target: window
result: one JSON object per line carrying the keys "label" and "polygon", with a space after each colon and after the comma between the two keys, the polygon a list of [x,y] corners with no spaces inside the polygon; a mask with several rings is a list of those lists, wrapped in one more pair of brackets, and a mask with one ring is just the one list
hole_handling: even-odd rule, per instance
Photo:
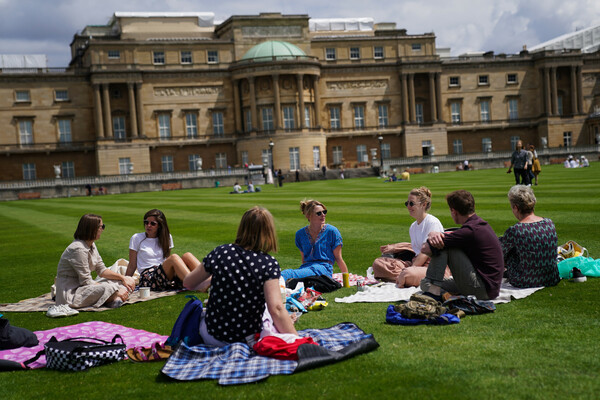
{"label": "window", "polygon": [[325,59],[328,60],[336,60],[336,49],[334,48],[326,48],[325,51]]}
{"label": "window", "polygon": [[207,63],[212,64],[218,64],[219,62],[219,60],[218,51],[214,50],[210,50],[208,51],[207,52]]}
{"label": "window", "polygon": [[517,120],[518,118],[518,99],[509,99],[508,103],[509,109],[509,120]]}
{"label": "window", "polygon": [[335,165],[339,165],[343,163],[343,153],[342,146],[333,146],[332,153],[333,151],[333,162]]}
{"label": "window", "polygon": [[520,137],[518,136],[511,136],[510,138],[511,150],[514,151],[516,149],[517,143],[520,139]]}
{"label": "window", "polygon": [[181,51],[180,56],[181,65],[182,64],[192,64],[192,52],[190,51]]}
{"label": "window", "polygon": [[165,64],[165,53],[162,51],[157,51],[153,52],[153,64],[157,64],[160,65]]}
{"label": "window", "polygon": [[356,149],[357,153],[357,161],[360,162],[368,162],[368,156],[367,152],[366,145],[357,145]]}
{"label": "window", "polygon": [[356,60],[360,59],[360,48],[356,47],[352,47],[351,49],[350,47],[350,59],[352,60]]}
{"label": "window", "polygon": [[200,162],[201,158],[198,154],[191,154],[189,155],[188,156],[188,160],[189,170],[192,171],[197,171],[199,170],[198,166],[198,162],[199,160]]}
{"label": "window", "polygon": [[108,58],[111,59],[120,59],[120,51],[118,50],[108,50]]}
{"label": "window", "polygon": [[36,168],[34,163],[24,163],[23,165],[22,163],[23,173],[23,179],[26,180],[35,180],[36,178]]}
{"label": "window", "polygon": [[463,152],[463,144],[462,139],[454,139],[453,142],[453,153],[456,154],[462,154]]}
{"label": "window", "polygon": [[20,120],[19,123],[19,130],[20,144],[22,145],[26,145],[33,144],[33,136],[32,125],[33,125],[31,120]]}
{"label": "window", "polygon": [[485,85],[489,85],[489,80],[488,75],[479,75],[478,78],[478,85],[482,86]]}
{"label": "window", "polygon": [[310,128],[311,126],[311,112],[310,106],[306,105],[304,108],[304,123],[306,128]]}
{"label": "window", "polygon": [[487,153],[488,153],[492,151],[492,139],[490,138],[482,138],[482,152]]}
{"label": "window", "polygon": [[481,100],[480,103],[480,121],[485,123],[490,121],[490,101],[488,100]]}
{"label": "window", "polygon": [[386,104],[379,104],[378,107],[378,125],[380,128],[387,127],[388,125],[388,105]]}
{"label": "window", "polygon": [[249,160],[248,151],[242,151],[241,154],[242,165],[246,166],[247,165],[249,164]]}
{"label": "window", "polygon": [[132,173],[133,171],[133,165],[129,157],[125,157],[127,158],[119,158],[119,174],[123,175],[127,175]]}
{"label": "window", "polygon": [[563,146],[566,147],[570,147],[572,143],[572,132],[568,131],[569,132],[563,132]]}
{"label": "window", "polygon": [[317,170],[320,168],[320,147],[318,146],[313,146],[313,167],[316,171]]}
{"label": "window", "polygon": [[375,48],[374,46],[374,58],[377,59],[383,59],[384,57],[384,48],[380,46],[376,46]]}
{"label": "window", "polygon": [[295,129],[294,108],[293,106],[284,106],[283,109],[283,116],[284,128],[286,131],[290,131],[294,129]]}
{"label": "window", "polygon": [[186,134],[187,138],[197,138],[198,134],[197,114],[194,112],[187,112],[185,115],[186,130]]}
{"label": "window", "polygon": [[159,123],[159,138],[163,140],[167,140],[170,139],[171,135],[170,122],[170,115],[165,113],[161,113],[158,117]]}
{"label": "window", "polygon": [[562,95],[558,95],[557,97],[558,115],[562,116],[563,114],[563,97]]}
{"label": "window", "polygon": [[245,132],[250,132],[252,129],[252,114],[251,109],[248,108],[244,110],[245,120]]}
{"label": "window", "polygon": [[382,143],[381,146],[381,155],[382,159],[390,159],[391,157],[391,147],[390,143]]}
{"label": "window", "polygon": [[300,166],[299,147],[290,147],[289,150],[290,165],[290,169],[291,171],[300,170]]}
{"label": "window", "polygon": [[113,129],[114,137],[116,141],[124,141],[126,138],[125,117],[121,116],[115,116],[117,117],[113,117]]}
{"label": "window", "polygon": [[30,93],[29,90],[17,90],[15,94],[15,98],[16,102],[29,102],[31,101],[30,97]]}
{"label": "window", "polygon": [[162,171],[163,172],[173,172],[173,156],[169,155],[164,155],[161,157]]}
{"label": "window", "polygon": [[507,84],[517,84],[518,82],[518,75],[516,74],[507,74]]}
{"label": "window", "polygon": [[428,156],[432,156],[432,144],[431,140],[423,140],[422,143],[422,155],[427,157]]}
{"label": "window", "polygon": [[364,128],[365,124],[364,117],[364,106],[362,105],[356,105],[352,108],[354,108],[354,125],[355,129],[360,129]]}
{"label": "window", "polygon": [[74,162],[72,161],[61,162],[61,167],[62,177],[65,178],[75,178],[75,175]]}
{"label": "window", "polygon": [[213,133],[215,137],[223,137],[224,135],[224,121],[223,112],[217,111],[212,113],[212,115]]}
{"label": "window", "polygon": [[416,103],[415,106],[416,118],[416,122],[419,124],[423,124],[424,120],[423,111],[423,103]]}
{"label": "window", "polygon": [[460,124],[461,122],[461,103],[456,101],[451,103],[451,120],[453,124]]}
{"label": "window", "polygon": [[449,86],[452,87],[459,87],[460,85],[460,77],[456,76],[453,76],[449,77]]}
{"label": "window", "polygon": [[59,138],[59,142],[62,143],[71,143],[72,141],[71,124],[71,120],[69,119],[59,119],[58,122]]}
{"label": "window", "polygon": [[330,126],[331,130],[335,130],[340,129],[340,108],[338,107],[330,107]]}
{"label": "window", "polygon": [[224,169],[227,168],[227,157],[226,153],[217,153],[215,156],[216,168]]}
{"label": "window", "polygon": [[55,101],[58,102],[62,102],[69,101],[69,97],[68,92],[67,90],[55,90]]}
{"label": "window", "polygon": [[274,131],[273,112],[273,108],[269,107],[266,107],[262,108],[262,120],[263,130],[267,132],[271,132]]}
{"label": "window", "polygon": [[413,43],[412,46],[412,51],[415,52],[419,52],[421,51],[422,47],[420,43]]}

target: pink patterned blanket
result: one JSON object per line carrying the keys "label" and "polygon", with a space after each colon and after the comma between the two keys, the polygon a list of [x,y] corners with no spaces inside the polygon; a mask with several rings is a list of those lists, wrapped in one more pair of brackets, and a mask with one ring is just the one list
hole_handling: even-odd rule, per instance
{"label": "pink patterned blanket", "polygon": [[[92,337],[111,341],[116,333],[122,337],[127,349],[138,346],[149,347],[156,342],[164,343],[168,337],[163,335],[142,330],[130,328],[120,325],[98,321],[92,321],[69,326],[59,327],[44,331],[34,331],[39,341],[38,345],[30,348],[24,347],[13,349],[0,351],[0,359],[10,360],[18,362],[23,362],[34,357],[38,352],[44,348],[44,344],[49,341],[53,335],[60,341],[68,338],[81,337]],[[31,368],[38,368],[45,367],[46,363],[45,355],[41,357],[30,365]]]}

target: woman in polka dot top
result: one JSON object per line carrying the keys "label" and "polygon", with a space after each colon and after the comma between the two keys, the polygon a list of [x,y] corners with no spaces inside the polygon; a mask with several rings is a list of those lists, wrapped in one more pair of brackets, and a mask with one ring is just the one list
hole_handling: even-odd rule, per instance
{"label": "woman in polka dot top", "polygon": [[279,285],[280,269],[278,261],[267,253],[277,250],[277,239],[272,214],[262,207],[255,206],[246,212],[242,217],[234,243],[219,246],[209,253],[198,266],[184,279],[183,286],[191,290],[211,276],[210,296],[204,317],[200,324],[200,332],[205,344],[223,346],[229,343],[244,341],[246,337],[262,331],[262,317],[266,306],[279,333],[297,333],[282,301]]}

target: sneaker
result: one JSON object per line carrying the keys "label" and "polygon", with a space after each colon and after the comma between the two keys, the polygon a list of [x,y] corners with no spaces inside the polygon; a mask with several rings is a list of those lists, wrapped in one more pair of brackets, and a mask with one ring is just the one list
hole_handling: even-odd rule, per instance
{"label": "sneaker", "polygon": [[572,281],[575,282],[579,283],[584,282],[588,279],[587,278],[581,271],[581,270],[575,267],[574,267],[571,272],[570,274],[571,278]]}
{"label": "sneaker", "polygon": [[65,305],[58,306],[63,308],[61,309],[65,312],[66,316],[71,316],[79,314],[79,311],[74,309],[69,306],[65,304]]}
{"label": "sneaker", "polygon": [[46,316],[53,318],[66,317],[67,315],[65,309],[64,311],[61,305],[54,305],[49,307],[47,311]]}
{"label": "sneaker", "polygon": [[105,303],[105,306],[109,308],[118,308],[122,306],[123,305],[123,301],[121,299],[117,299],[117,300],[112,301],[109,303]]}

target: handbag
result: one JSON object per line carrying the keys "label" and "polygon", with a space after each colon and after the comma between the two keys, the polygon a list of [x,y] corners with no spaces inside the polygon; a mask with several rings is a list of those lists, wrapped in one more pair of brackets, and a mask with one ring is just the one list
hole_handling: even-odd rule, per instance
{"label": "handbag", "polygon": [[204,343],[199,332],[199,328],[203,310],[202,301],[193,295],[188,295],[184,296],[190,299],[185,305],[177,319],[172,330],[171,334],[165,343],[165,345],[174,346],[183,340],[188,346],[192,346]]}
{"label": "handbag", "polygon": [[[117,334],[113,338],[111,342],[100,339],[89,337],[81,337],[71,338],[59,341],[53,336],[44,346],[44,350],[40,351],[34,358],[28,360],[23,363],[27,366],[40,357],[45,354],[46,358],[46,368],[64,371],[82,371],[94,367],[106,364],[124,359],[126,355],[126,346],[121,336]],[[120,343],[116,342],[120,339]]]}
{"label": "handbag", "polygon": [[588,257],[589,255],[588,250],[577,243],[577,242],[570,240],[557,248],[557,258],[559,262],[563,260],[568,258],[581,256]]}

